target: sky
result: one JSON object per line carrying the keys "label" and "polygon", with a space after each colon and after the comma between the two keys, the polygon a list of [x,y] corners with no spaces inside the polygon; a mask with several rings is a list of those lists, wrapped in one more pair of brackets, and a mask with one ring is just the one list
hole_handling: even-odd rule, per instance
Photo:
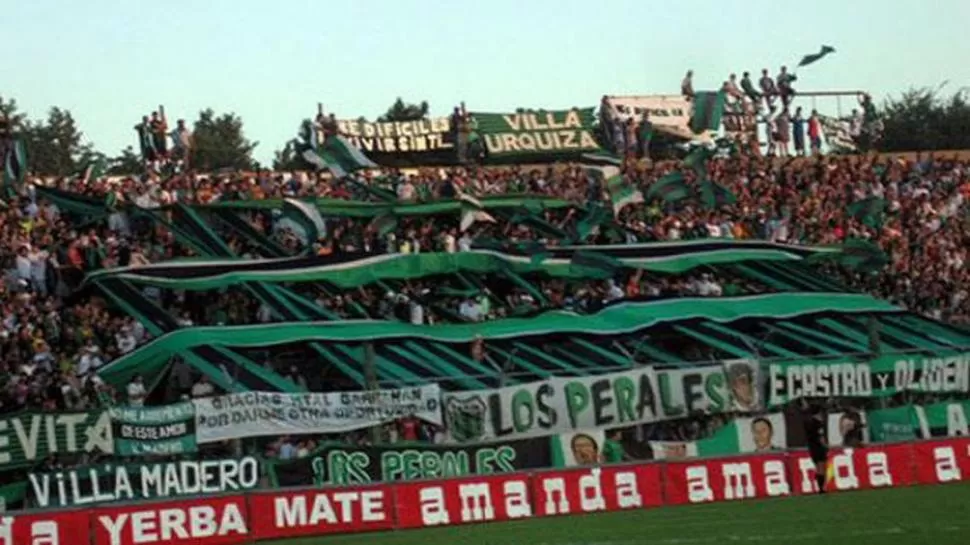
{"label": "sky", "polygon": [[51,106],[68,108],[94,147],[112,156],[136,142],[133,125],[162,103],[172,124],[177,117],[193,121],[204,108],[241,115],[247,137],[259,143],[254,156],[264,164],[296,133],[301,120],[315,115],[318,101],[340,118],[377,117],[399,96],[410,102],[429,101],[433,115],[445,115],[463,99],[470,111],[506,112],[521,107],[552,109],[596,105],[602,95],[676,94],[685,71],[693,68],[695,90],[718,88],[729,73],[768,68],[773,76],[784,63],[792,69],[803,55],[817,51],[823,43],[837,48],[836,54],[798,71],[797,90],[869,90],[878,102],[914,86],[944,86],[951,92],[970,84],[970,0],[938,0],[932,3],[907,0],[819,0],[799,2],[750,0],[657,2],[645,0],[467,0],[459,2],[404,0],[233,0],[58,0],[0,0],[3,19],[0,96],[14,99],[31,118],[42,118]]}

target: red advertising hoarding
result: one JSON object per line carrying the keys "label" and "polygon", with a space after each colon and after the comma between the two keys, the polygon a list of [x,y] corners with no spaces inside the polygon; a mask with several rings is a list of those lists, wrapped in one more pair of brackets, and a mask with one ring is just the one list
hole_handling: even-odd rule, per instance
{"label": "red advertising hoarding", "polygon": [[[261,540],[450,525],[649,508],[665,505],[691,504],[816,493],[815,466],[805,452],[789,452],[706,460],[702,459],[576,469],[323,489],[264,491],[248,494],[97,507],[91,509],[25,513],[0,517],[0,545],[150,545],[238,545]],[[827,491],[861,490],[924,484],[938,484],[970,480],[970,437],[835,450],[830,454]]]}

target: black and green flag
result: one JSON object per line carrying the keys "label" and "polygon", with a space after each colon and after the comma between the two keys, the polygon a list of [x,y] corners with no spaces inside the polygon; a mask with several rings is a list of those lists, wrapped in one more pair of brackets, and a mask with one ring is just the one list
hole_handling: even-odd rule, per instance
{"label": "black and green flag", "polygon": [[699,134],[709,130],[717,130],[720,128],[721,120],[725,106],[726,96],[724,92],[716,91],[705,91],[695,93],[693,111],[690,124],[690,128],[695,134]]}
{"label": "black and green flag", "polygon": [[572,256],[570,262],[570,267],[573,272],[583,276],[595,278],[611,278],[623,265],[621,261],[614,257],[599,252],[591,251],[577,251]]}
{"label": "black and green flag", "polygon": [[645,196],[647,201],[657,199],[672,203],[682,200],[690,196],[691,192],[684,175],[682,172],[676,171],[662,177],[650,186]]}
{"label": "black and green flag", "polygon": [[864,223],[869,226],[876,226],[881,223],[883,213],[886,207],[886,201],[882,198],[873,196],[862,200],[854,202],[847,207],[847,211],[849,216]]}
{"label": "black and green flag", "polygon": [[737,201],[736,197],[730,190],[719,184],[709,179],[705,179],[698,185],[699,200],[704,208],[712,209],[727,205],[735,204]]}
{"label": "black and green flag", "polygon": [[809,65],[814,63],[826,56],[836,51],[832,46],[823,45],[818,53],[810,54],[804,56],[798,65],[800,67]]}
{"label": "black and green flag", "polygon": [[3,158],[3,182],[10,185],[22,183],[26,174],[27,168],[27,156],[26,147],[22,139],[14,139],[6,151]]}

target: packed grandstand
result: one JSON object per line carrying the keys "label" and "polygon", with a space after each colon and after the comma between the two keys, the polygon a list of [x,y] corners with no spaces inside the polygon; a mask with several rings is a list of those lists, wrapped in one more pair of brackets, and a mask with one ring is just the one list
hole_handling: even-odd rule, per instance
{"label": "packed grandstand", "polygon": [[[873,134],[877,115],[865,95],[855,129],[791,111],[784,90],[740,91],[733,79],[720,91],[657,97],[603,97],[599,108],[478,114],[457,107],[453,117],[373,124],[321,115],[303,124],[298,141],[308,169],[300,172],[196,172],[186,160],[192,137],[183,126],[169,135],[162,119],[146,119],[140,139],[146,172],[108,178],[93,168],[76,178],[44,179],[30,175],[29,154],[11,133],[3,148],[7,201],[2,217],[6,273],[2,296],[0,461],[5,509],[62,507],[292,486],[351,485],[595,465],[795,451],[807,445],[802,420],[806,402],[825,404],[828,445],[835,449],[966,434],[970,390],[967,198],[970,194],[970,163],[950,157],[903,158],[836,151]],[[756,113],[780,111],[766,129]]]}

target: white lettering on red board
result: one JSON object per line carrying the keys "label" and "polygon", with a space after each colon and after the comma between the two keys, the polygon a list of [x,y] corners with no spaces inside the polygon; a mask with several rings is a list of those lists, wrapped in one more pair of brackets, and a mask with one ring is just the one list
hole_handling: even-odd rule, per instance
{"label": "white lettering on red board", "polygon": [[248,533],[246,522],[240,507],[232,501],[220,509],[207,505],[153,509],[147,509],[114,515],[100,515],[97,522],[108,532],[110,545],[121,545],[155,543],[177,540],[202,539],[233,534],[244,535]]}
{"label": "white lettering on red board", "polygon": [[274,512],[276,528],[286,528],[312,526],[379,522],[387,520],[385,509],[385,499],[383,490],[353,491],[338,491],[312,494],[310,499],[307,495],[279,496],[274,499]]}

